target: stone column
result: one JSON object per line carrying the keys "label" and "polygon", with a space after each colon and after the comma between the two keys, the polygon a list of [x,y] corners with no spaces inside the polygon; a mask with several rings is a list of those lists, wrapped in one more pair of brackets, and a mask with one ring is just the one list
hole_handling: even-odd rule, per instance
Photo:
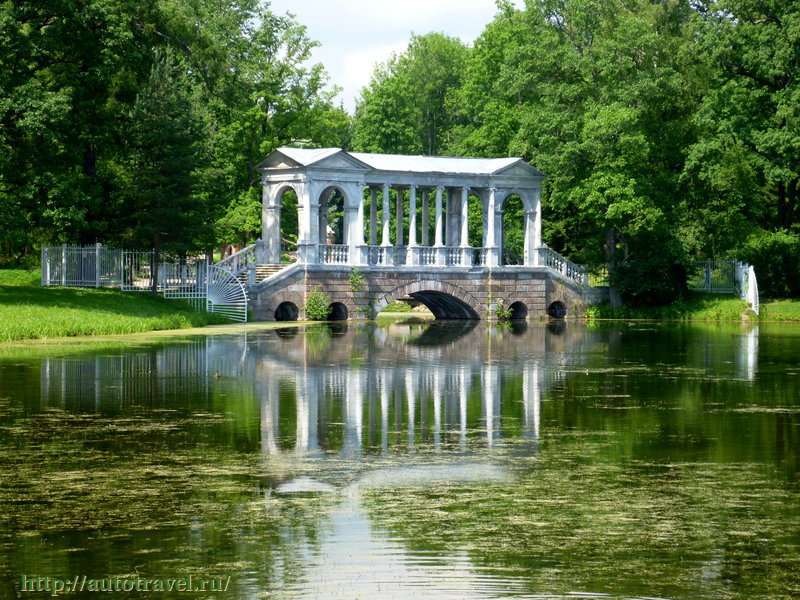
{"label": "stone column", "polygon": [[320,243],[319,234],[319,205],[316,187],[308,184],[301,184],[296,187],[298,198],[298,262],[305,264],[315,264],[319,262],[319,252],[318,248]]}
{"label": "stone column", "polygon": [[442,186],[437,186],[436,190],[435,217],[435,237],[434,246],[436,249],[436,265],[445,265],[445,250],[442,241],[443,218],[442,209]]}
{"label": "stone column", "polygon": [[496,241],[498,248],[498,258],[500,266],[504,264],[504,258],[503,254],[504,246],[504,238],[505,234],[504,229],[504,209],[498,208],[494,216],[495,224]]}
{"label": "stone column", "polygon": [[393,265],[393,252],[390,237],[390,184],[384,182],[383,187],[383,217],[382,240],[381,244],[383,255],[383,260],[378,262],[384,265]]}
{"label": "stone column", "polygon": [[421,242],[422,246],[429,246],[429,189],[424,189],[422,193],[422,227]]}
{"label": "stone column", "polygon": [[280,230],[281,226],[281,206],[279,202],[280,197],[274,198],[272,192],[271,186],[264,185],[262,191],[262,234],[261,238],[266,244],[267,249],[265,259],[268,264],[280,264],[281,244]]}
{"label": "stone column", "polygon": [[417,191],[415,183],[410,186],[409,205],[409,224],[408,247],[406,261],[406,265],[419,265],[420,261],[420,249],[417,240],[417,217],[416,212],[417,208],[416,201],[416,195]]}
{"label": "stone column", "polygon": [[[533,190],[534,208],[535,212],[536,212],[534,224],[534,248],[540,248],[542,245],[542,232],[541,209],[541,188]],[[537,253],[537,260],[538,258],[538,251]]]}
{"label": "stone column", "polygon": [[463,248],[469,248],[469,240],[468,236],[469,232],[469,226],[468,222],[469,216],[469,187],[463,187],[461,193],[461,225],[460,246]]}
{"label": "stone column", "polygon": [[366,250],[364,240],[364,203],[363,185],[354,182],[342,184],[341,189],[344,196],[344,238],[343,242],[348,248],[348,264],[360,266],[366,264]]}
{"label": "stone column", "polygon": [[524,266],[534,266],[538,261],[538,251],[535,245],[535,224],[537,211],[533,210],[525,210],[525,227],[524,250]]}
{"label": "stone column", "polygon": [[[404,243],[404,189],[401,187],[396,187],[396,201],[395,205],[396,223],[396,235],[395,248],[403,248],[405,244]],[[402,264],[402,258],[397,257],[397,264]]]}
{"label": "stone column", "polygon": [[486,216],[485,262],[485,266],[490,267],[497,267],[500,263],[499,250],[496,241],[496,208],[497,192],[496,188],[489,188]]}
{"label": "stone column", "polygon": [[459,245],[459,240],[460,230],[459,225],[461,209],[455,198],[454,188],[447,188],[447,195],[446,216],[445,237],[445,245],[451,247]]}
{"label": "stone column", "polygon": [[382,204],[383,208],[382,223],[382,237],[381,246],[386,247],[391,246],[390,235],[390,204],[389,200],[390,186],[388,183],[383,183],[383,195]]}
{"label": "stone column", "polygon": [[377,188],[373,186],[370,186],[370,196],[371,200],[370,209],[370,229],[369,244],[373,246],[377,245]]}

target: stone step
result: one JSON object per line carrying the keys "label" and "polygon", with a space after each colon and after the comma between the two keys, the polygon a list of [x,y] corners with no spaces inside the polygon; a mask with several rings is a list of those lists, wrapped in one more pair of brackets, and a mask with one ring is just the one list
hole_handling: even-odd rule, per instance
{"label": "stone step", "polygon": [[[256,266],[256,281],[261,281],[273,275],[289,265],[285,264],[260,264]],[[243,285],[247,285],[248,270],[244,270],[237,277]]]}

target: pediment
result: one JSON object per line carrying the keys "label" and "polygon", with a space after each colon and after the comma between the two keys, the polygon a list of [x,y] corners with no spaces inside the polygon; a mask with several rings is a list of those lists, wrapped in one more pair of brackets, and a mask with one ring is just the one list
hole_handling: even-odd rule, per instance
{"label": "pediment", "polygon": [[259,170],[274,169],[293,169],[304,166],[300,163],[284,154],[279,150],[276,150],[269,155],[254,168]]}
{"label": "pediment", "polygon": [[344,169],[351,170],[353,169],[366,171],[372,169],[368,165],[353,157],[344,151],[327,156],[315,162],[310,166],[314,168],[329,169]]}
{"label": "pediment", "polygon": [[533,166],[521,159],[493,173],[493,175],[499,175],[515,177],[533,177],[542,178],[546,176],[545,174]]}

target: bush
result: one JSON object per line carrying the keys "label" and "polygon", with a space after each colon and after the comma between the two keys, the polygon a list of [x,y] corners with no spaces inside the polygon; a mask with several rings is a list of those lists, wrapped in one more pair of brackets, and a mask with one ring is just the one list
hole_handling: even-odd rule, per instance
{"label": "bush", "polygon": [[312,289],[307,298],[306,303],[303,308],[306,318],[312,320],[326,320],[330,315],[332,311],[331,300],[330,295],[323,291],[316,288]]}
{"label": "bush", "polygon": [[784,231],[770,232],[763,231],[750,236],[738,254],[738,258],[754,267],[761,295],[775,298],[800,296],[800,235]]}

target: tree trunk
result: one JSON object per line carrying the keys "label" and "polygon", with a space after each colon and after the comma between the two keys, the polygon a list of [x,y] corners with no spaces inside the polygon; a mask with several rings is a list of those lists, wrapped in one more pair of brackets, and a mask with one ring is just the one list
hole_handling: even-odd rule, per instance
{"label": "tree trunk", "polygon": [[609,227],[606,231],[606,238],[605,247],[607,271],[609,280],[609,293],[611,308],[618,309],[622,307],[622,300],[619,291],[613,282],[616,269],[616,262],[615,258],[616,250],[616,237],[613,227]]}

